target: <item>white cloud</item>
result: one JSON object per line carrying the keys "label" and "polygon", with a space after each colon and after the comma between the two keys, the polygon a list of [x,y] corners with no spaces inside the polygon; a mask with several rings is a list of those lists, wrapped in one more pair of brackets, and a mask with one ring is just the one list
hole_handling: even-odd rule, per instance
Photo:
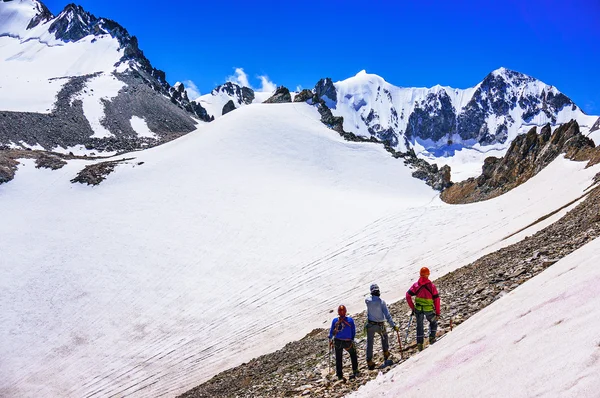
{"label": "white cloud", "polygon": [[258,77],[261,81],[261,88],[257,91],[264,92],[274,92],[277,88],[276,84],[269,80],[268,76],[264,75],[258,76]]}
{"label": "white cloud", "polygon": [[201,94],[198,88],[195,83],[191,80],[184,80],[183,83],[188,95],[189,100],[194,100],[198,98]]}
{"label": "white cloud", "polygon": [[296,92],[301,92],[303,88],[301,87],[303,86],[299,85],[296,87]]}
{"label": "white cloud", "polygon": [[269,79],[267,75],[262,75],[256,76],[261,82],[260,88],[255,89],[249,82],[248,76],[245,72],[243,68],[235,68],[235,74],[227,77],[227,81],[237,84],[241,86],[251,88],[258,92],[266,92],[271,93],[275,91],[277,87],[277,85]]}
{"label": "white cloud", "polygon": [[251,88],[251,85],[249,83],[247,74],[244,72],[243,68],[235,68],[235,75],[227,77],[227,81],[235,83],[241,85],[239,86],[247,87]]}

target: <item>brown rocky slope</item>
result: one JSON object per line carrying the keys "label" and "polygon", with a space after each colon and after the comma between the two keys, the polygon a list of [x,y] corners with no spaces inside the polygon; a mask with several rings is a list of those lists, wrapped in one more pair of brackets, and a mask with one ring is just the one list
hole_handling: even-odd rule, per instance
{"label": "brown rocky slope", "polygon": [[477,178],[470,178],[465,181],[454,184],[441,193],[441,197],[446,203],[457,204],[470,203],[494,198],[512,189],[528,180],[544,168],[560,155],[564,153],[566,158],[577,161],[589,161],[588,167],[600,162],[600,149],[596,148],[593,141],[581,134],[578,123],[573,121],[556,128],[552,133],[550,125],[544,126],[538,135],[535,126],[528,133],[518,136],[511,144],[504,158],[489,157],[485,159],[481,175]]}

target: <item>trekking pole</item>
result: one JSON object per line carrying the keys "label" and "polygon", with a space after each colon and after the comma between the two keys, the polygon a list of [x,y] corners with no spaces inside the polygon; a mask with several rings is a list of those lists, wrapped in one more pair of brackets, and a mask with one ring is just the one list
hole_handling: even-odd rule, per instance
{"label": "trekking pole", "polygon": [[400,334],[399,336],[399,331],[395,331],[397,332],[397,337],[399,345],[401,357],[401,361],[402,360],[404,359],[403,354],[402,346],[401,341]]}
{"label": "trekking pole", "polygon": [[412,312],[411,314],[407,328],[407,330],[405,340],[405,344],[408,344],[408,338],[409,332],[413,317],[413,316]]}
{"label": "trekking pole", "polygon": [[329,352],[328,363],[328,376],[331,375],[331,354],[332,348],[331,343],[332,342],[328,341],[328,348]]}

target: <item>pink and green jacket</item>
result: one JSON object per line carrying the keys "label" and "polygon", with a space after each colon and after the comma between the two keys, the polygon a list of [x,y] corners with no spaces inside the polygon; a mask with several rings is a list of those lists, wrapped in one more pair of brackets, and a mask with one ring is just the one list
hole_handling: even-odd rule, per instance
{"label": "pink and green jacket", "polygon": [[[440,300],[438,291],[436,287],[428,278],[420,277],[418,281],[413,284],[406,294],[406,300],[411,309],[424,312],[432,312],[435,310],[436,315],[440,316]],[[412,296],[416,296],[413,304]]]}

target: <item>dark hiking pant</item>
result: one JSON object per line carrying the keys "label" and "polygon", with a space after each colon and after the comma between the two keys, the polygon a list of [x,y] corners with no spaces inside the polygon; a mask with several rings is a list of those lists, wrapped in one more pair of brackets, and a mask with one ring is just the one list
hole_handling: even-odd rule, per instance
{"label": "dark hiking pant", "polygon": [[335,354],[336,362],[336,374],[339,379],[343,377],[342,363],[343,355],[343,350],[347,350],[350,355],[352,366],[353,373],[358,373],[358,365],[357,354],[355,346],[353,341],[334,339]]}
{"label": "dark hiking pant", "polygon": [[371,362],[373,357],[373,350],[374,338],[376,333],[381,336],[381,340],[382,348],[384,352],[384,356],[387,358],[389,350],[389,346],[388,337],[384,323],[374,323],[368,322],[366,327],[367,329],[367,347],[366,352],[367,362]]}
{"label": "dark hiking pant", "polygon": [[429,337],[431,338],[436,336],[438,322],[434,320],[435,316],[435,312],[429,312],[415,311],[417,326],[417,344],[423,344],[424,340],[424,319],[426,318],[429,323]]}

